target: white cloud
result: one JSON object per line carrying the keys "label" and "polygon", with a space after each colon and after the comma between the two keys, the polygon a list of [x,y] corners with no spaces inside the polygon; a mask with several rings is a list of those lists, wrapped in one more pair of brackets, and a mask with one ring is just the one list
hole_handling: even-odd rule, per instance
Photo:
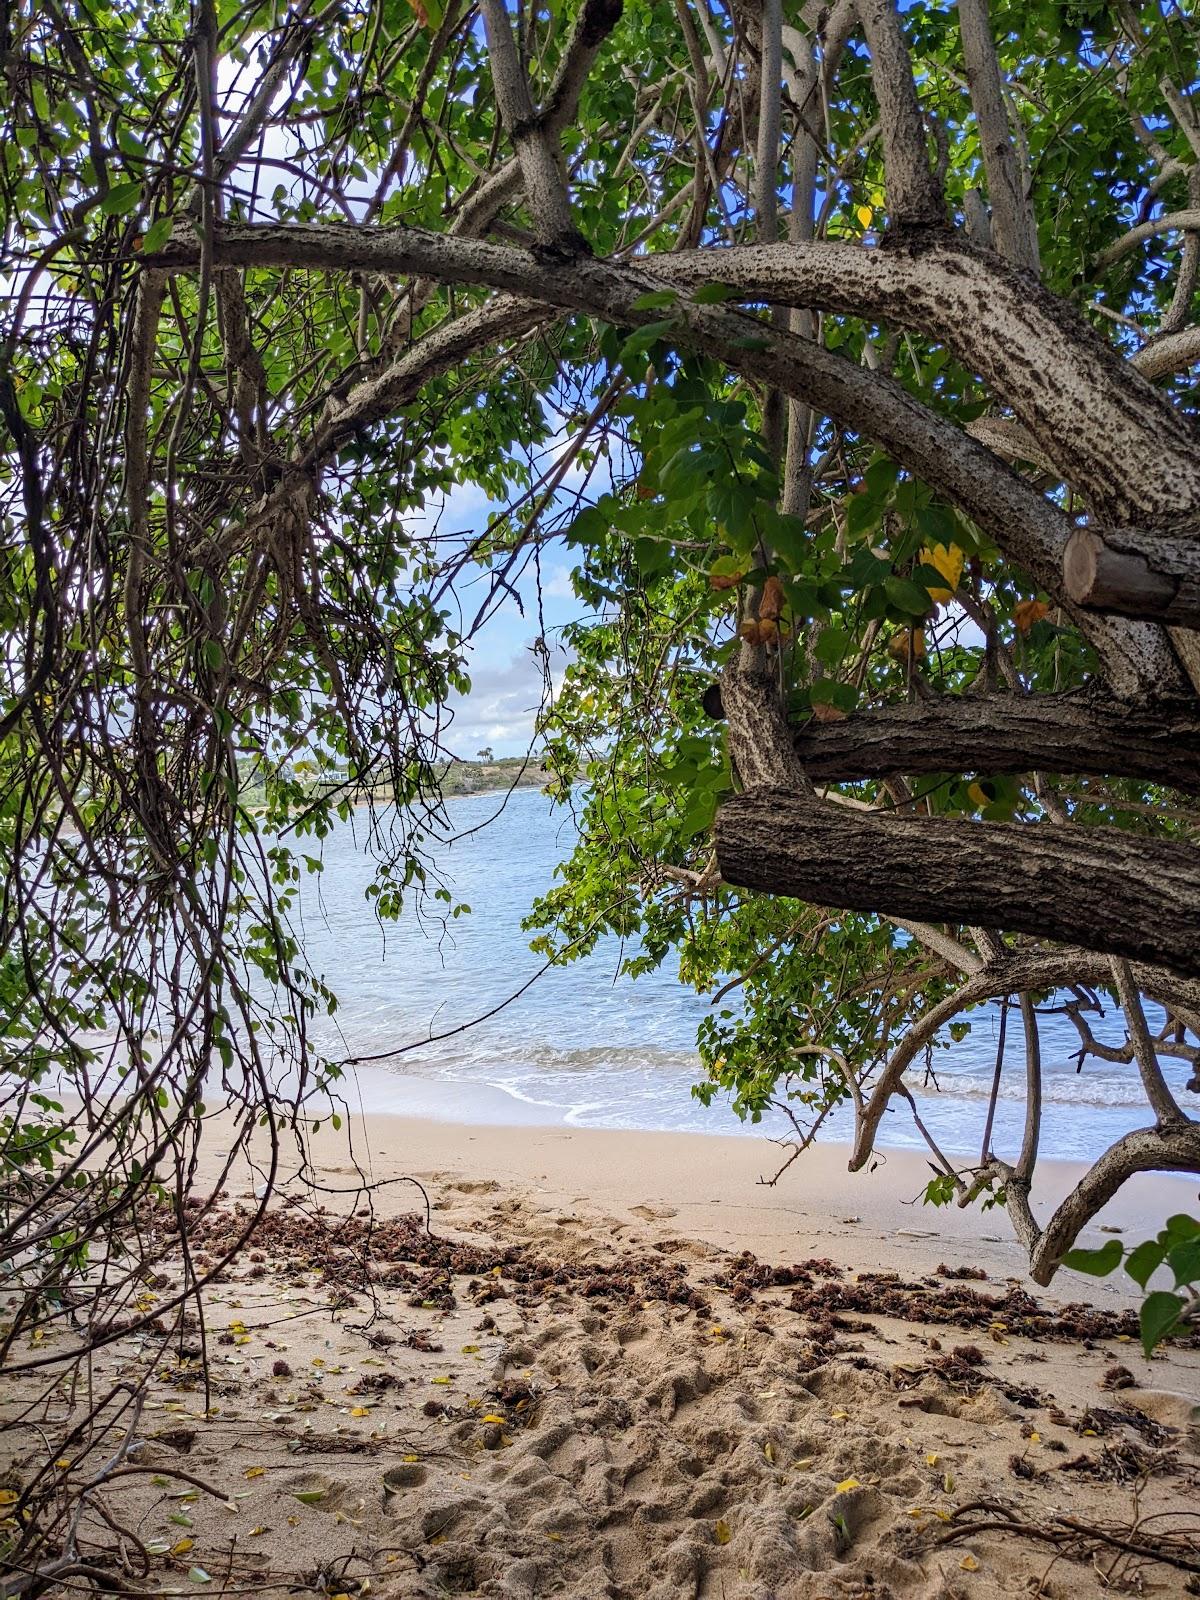
{"label": "white cloud", "polygon": [[[454,719],[450,727],[448,742],[456,754],[470,758],[483,746],[490,746],[499,754],[523,754],[533,741],[535,720],[546,698],[545,658],[530,645],[499,664],[482,660],[472,667],[472,692],[453,703]],[[558,692],[570,658],[566,650],[550,647],[551,692]]]}

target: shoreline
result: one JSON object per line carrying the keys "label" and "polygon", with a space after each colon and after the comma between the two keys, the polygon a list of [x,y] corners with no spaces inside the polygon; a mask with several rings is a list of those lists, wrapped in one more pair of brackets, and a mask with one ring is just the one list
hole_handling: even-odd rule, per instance
{"label": "shoreline", "polygon": [[[880,1267],[926,1274],[947,1258],[964,1258],[995,1275],[1028,1281],[1026,1258],[1003,1211],[925,1205],[921,1195],[933,1171],[919,1152],[885,1149],[859,1174],[847,1170],[848,1145],[816,1144],[772,1185],[768,1180],[788,1154],[770,1142],[740,1135],[580,1128],[547,1123],[500,1125],[434,1116],[352,1111],[337,1132],[328,1121],[302,1135],[304,1158],[329,1187],[361,1191],[361,1182],[383,1184],[375,1203],[383,1216],[413,1209],[413,1189],[395,1180],[413,1177],[426,1188],[448,1183],[499,1184],[531,1193],[539,1205],[568,1219],[587,1206],[634,1225],[650,1221],[669,1224],[670,1231],[726,1251],[750,1250],[764,1260],[779,1265],[816,1253],[856,1268]],[[1131,1245],[1157,1232],[1169,1214],[1196,1206],[1196,1183],[1184,1175],[1153,1173],[1137,1176],[1084,1230],[1078,1243],[1094,1246],[1115,1234]],[[1099,1280],[1063,1271],[1043,1296],[1133,1306],[1141,1297],[1123,1273]],[[1031,1206],[1041,1222],[1087,1169],[1087,1163],[1045,1160],[1039,1166]],[[216,1170],[222,1117],[218,1113],[202,1147],[198,1185]],[[290,1139],[283,1140],[280,1182],[285,1186],[302,1164]],[[268,1146],[258,1133],[251,1148],[260,1163]]]}

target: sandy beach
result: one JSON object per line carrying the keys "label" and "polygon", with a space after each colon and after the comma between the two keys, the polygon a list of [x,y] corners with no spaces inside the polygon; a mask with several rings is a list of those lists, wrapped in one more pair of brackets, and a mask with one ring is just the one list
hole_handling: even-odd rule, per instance
{"label": "sandy beach", "polygon": [[[773,1188],[760,1185],[782,1156],[774,1145],[736,1138],[470,1124],[372,1115],[305,1141],[315,1188],[298,1183],[299,1151],[289,1148],[280,1196],[249,1252],[207,1292],[204,1321],[167,1345],[150,1331],[114,1341],[96,1357],[92,1392],[153,1372],[137,1421],[124,1397],[112,1404],[107,1447],[135,1426],[126,1472],[101,1497],[147,1587],[164,1594],[570,1597],[574,1600],[841,1600],[845,1597],[1184,1595],[1200,1567],[1200,1349],[1177,1349],[1146,1362],[1120,1288],[1065,1274],[1034,1301],[1002,1214],[931,1210],[916,1202],[928,1171],[918,1156],[889,1152],[872,1173],[848,1175],[841,1148],[815,1149]],[[46,1366],[19,1377],[5,1400],[5,1485],[19,1491],[46,1437],[64,1439],[88,1409],[87,1384],[63,1385]],[[1134,1186],[1097,1224],[1137,1239],[1194,1200],[1194,1185],[1159,1177]],[[242,1167],[190,1240],[201,1264],[219,1259],[262,1181]],[[178,1277],[178,1247],[165,1232],[144,1305],[168,1300]],[[224,1130],[216,1119],[194,1193],[207,1195]],[[1071,1167],[1047,1165],[1040,1208],[1071,1182]],[[50,1333],[39,1353],[68,1353],[73,1335]],[[375,1185],[368,1212],[359,1171]]]}

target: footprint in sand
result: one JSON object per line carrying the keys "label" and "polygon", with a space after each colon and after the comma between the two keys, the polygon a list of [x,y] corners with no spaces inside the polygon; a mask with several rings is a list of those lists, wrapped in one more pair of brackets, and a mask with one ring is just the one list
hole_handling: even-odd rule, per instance
{"label": "footprint in sand", "polygon": [[677,1208],[665,1205],[646,1202],[629,1208],[630,1213],[646,1220],[659,1220],[672,1218],[678,1214]]}

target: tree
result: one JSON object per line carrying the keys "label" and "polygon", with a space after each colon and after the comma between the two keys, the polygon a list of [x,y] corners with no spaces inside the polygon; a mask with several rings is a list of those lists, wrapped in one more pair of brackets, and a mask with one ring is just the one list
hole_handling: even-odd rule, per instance
{"label": "tree", "polygon": [[[1013,996],[1025,1019],[1028,1120],[1022,1152],[962,1171],[934,1148],[940,1195],[1002,1195],[1043,1283],[1100,1204],[1137,1169],[1200,1170],[1200,1130],[1172,1093],[1160,1060],[1200,1061],[1200,860],[1193,842],[1200,775],[1200,451],[1194,417],[1200,212],[1194,23],[1170,6],[837,4],[587,0],[573,9],[302,0],[288,13],[212,0],[135,9],[93,0],[48,0],[5,12],[5,237],[4,676],[0,737],[7,1238],[28,1252],[26,1328],[74,1273],[85,1245],[129,1225],[153,1185],[179,1221],[211,1063],[250,1126],[297,1117],[338,1070],[311,1057],[305,1019],[331,1003],[286,923],[306,838],[383,779],[399,803],[377,832],[380,914],[429,886],[423,856],[448,695],[467,686],[466,644],[552,539],[566,536],[594,619],[572,631],[575,663],[543,729],[561,782],[590,782],[584,841],[539,917],[546,949],[578,954],[604,927],[643,932],[646,962],[679,947],[686,977],[741,987],[746,1010],[715,1019],[702,1042],[712,1074],[751,1113],[775,1096],[814,1115],[848,1098],[862,1167],[913,1058],[975,1004]],[[1119,997],[1152,1122],[1114,1145],[1043,1229],[1027,1204],[1041,1128],[1037,1000],[1063,990],[1086,1057],[1100,992]],[[465,541],[411,516],[466,480],[506,508]],[[85,1096],[83,1117],[67,1116],[51,1089],[59,1075]],[[138,1087],[118,1105],[105,1075],[121,1065]],[[297,1066],[289,1097],[274,1087],[281,1052]],[[114,1152],[103,1183],[86,1180],[98,1150]],[[459,615],[482,568],[486,598]],[[1166,1010],[1152,1036],[1141,997]]]}
{"label": "tree", "polygon": [[478,752],[478,759],[482,762],[488,763],[492,762],[494,758],[491,746],[486,746]]}

